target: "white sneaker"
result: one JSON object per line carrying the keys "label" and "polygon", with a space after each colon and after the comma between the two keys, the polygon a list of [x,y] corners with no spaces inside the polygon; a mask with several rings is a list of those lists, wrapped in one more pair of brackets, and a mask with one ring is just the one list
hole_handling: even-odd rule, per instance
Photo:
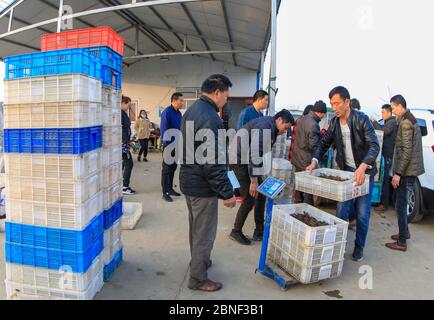
{"label": "white sneaker", "polygon": [[124,188],[123,190],[123,194],[126,195],[135,195],[136,193],[136,191],[132,189],[129,186],[128,188]]}

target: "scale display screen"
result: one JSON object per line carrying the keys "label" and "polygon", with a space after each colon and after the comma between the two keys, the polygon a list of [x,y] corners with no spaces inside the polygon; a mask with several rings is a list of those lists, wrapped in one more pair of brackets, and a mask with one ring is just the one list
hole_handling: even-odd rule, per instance
{"label": "scale display screen", "polygon": [[286,185],[285,183],[279,180],[272,177],[268,177],[258,188],[258,192],[262,194],[268,198],[275,199],[283,189]]}

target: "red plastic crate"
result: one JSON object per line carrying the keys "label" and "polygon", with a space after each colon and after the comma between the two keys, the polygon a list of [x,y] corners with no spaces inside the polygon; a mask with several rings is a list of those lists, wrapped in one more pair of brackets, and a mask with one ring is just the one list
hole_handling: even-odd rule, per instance
{"label": "red plastic crate", "polygon": [[105,27],[89,28],[76,30],[72,30],[59,33],[45,34],[41,36],[41,51],[48,51],[71,48],[81,48],[101,46],[108,46],[123,56],[124,54],[124,39],[111,28],[106,26]]}

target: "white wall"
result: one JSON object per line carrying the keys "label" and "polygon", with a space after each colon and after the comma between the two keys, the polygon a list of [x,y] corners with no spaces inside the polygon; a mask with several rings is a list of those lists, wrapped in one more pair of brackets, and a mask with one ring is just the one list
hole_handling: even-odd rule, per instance
{"label": "white wall", "polygon": [[249,97],[253,95],[256,89],[256,73],[243,68],[238,68],[232,65],[218,62],[214,62],[210,59],[190,56],[180,56],[176,57],[171,57],[169,61],[162,61],[158,58],[147,59],[134,64],[129,67],[124,67],[123,74],[123,94],[128,96],[133,100],[138,100],[140,109],[148,110],[151,121],[159,123],[159,107],[165,107],[170,105],[170,98],[177,87],[200,87],[205,79],[212,74],[221,73],[229,77],[234,85],[231,91],[231,96],[236,97]]}

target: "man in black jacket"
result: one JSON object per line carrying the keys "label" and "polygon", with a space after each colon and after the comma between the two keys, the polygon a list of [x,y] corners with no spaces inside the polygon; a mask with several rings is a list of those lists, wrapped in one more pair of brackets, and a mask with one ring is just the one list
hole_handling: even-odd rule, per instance
{"label": "man in black jacket", "polygon": [[122,129],[122,156],[123,164],[122,162],[123,172],[123,195],[132,195],[137,194],[135,190],[131,189],[130,184],[130,180],[134,164],[133,161],[132,155],[130,151],[131,129],[131,121],[127,113],[129,110],[131,101],[130,97],[122,96],[121,106],[122,112],[121,111],[122,119],[121,117]]}
{"label": "man in black jacket", "polygon": [[392,166],[393,156],[395,145],[398,128],[398,125],[396,119],[392,114],[392,108],[390,104],[386,104],[382,106],[382,117],[384,121],[384,126],[381,126],[378,122],[374,121],[373,124],[375,129],[384,131],[382,154],[385,160],[384,167],[384,175],[382,187],[382,204],[375,209],[376,211],[383,212],[387,210],[389,205],[390,189],[391,184],[391,180],[389,172]]}
{"label": "man in black jacket", "polygon": [[355,246],[352,258],[355,262],[363,260],[363,252],[365,245],[368,231],[371,212],[371,195],[373,187],[373,182],[376,171],[375,164],[376,159],[379,153],[379,143],[373,126],[369,118],[361,112],[350,108],[350,95],[347,89],[341,86],[335,88],[330,92],[329,96],[333,110],[337,116],[331,120],[329,128],[322,137],[319,145],[314,152],[311,165],[307,167],[307,171],[311,171],[317,168],[318,162],[328,150],[333,143],[335,143],[337,152],[336,161],[338,166],[341,170],[355,172],[355,181],[356,185],[362,185],[365,181],[365,174],[370,174],[369,194],[361,197],[338,204],[336,213],[339,218],[348,221],[351,207],[355,205],[357,218],[357,226]]}
{"label": "man in black jacket", "polygon": [[[231,239],[243,245],[250,245],[251,241],[243,234],[242,229],[250,211],[254,208],[254,213],[256,228],[253,235],[253,241],[261,241],[263,237],[265,206],[266,198],[257,192],[258,187],[263,181],[262,177],[267,174],[263,159],[267,154],[271,155],[272,148],[278,136],[286,133],[295,122],[293,117],[288,110],[282,110],[273,117],[270,116],[262,117],[252,120],[242,127],[237,134],[237,140],[233,142],[237,144],[237,164],[232,166],[235,173],[240,184],[240,191],[243,201],[238,211],[233,229],[230,235]],[[231,152],[236,151],[231,148]]]}
{"label": "man in black jacket", "polygon": [[[227,154],[225,149],[219,142],[218,131],[223,129],[223,123],[218,114],[227,102],[230,88],[232,84],[228,78],[222,75],[212,75],[202,85],[202,96],[186,112],[182,120],[181,128],[183,143],[182,163],[180,173],[180,181],[181,189],[185,196],[189,213],[189,233],[191,254],[189,288],[193,290],[199,290],[211,292],[222,289],[222,284],[208,279],[207,270],[212,264],[210,257],[217,231],[218,215],[218,199],[222,199],[226,207],[233,208],[236,204],[232,186],[228,176],[228,169],[227,162],[219,163],[219,156]],[[204,134],[204,139],[197,142],[195,138]],[[201,151],[205,145],[207,153]],[[208,153],[210,145],[213,152]]]}

